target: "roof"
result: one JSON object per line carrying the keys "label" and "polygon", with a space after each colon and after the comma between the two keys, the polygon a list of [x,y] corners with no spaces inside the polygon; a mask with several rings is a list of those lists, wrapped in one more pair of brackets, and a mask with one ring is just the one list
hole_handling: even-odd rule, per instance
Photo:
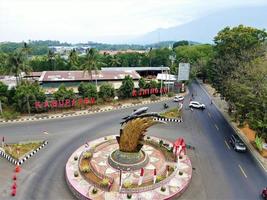
{"label": "roof", "polygon": [[97,72],[97,74],[96,75],[93,71],[92,75],[92,79],[91,80],[91,75],[88,74],[88,72],[80,71],[44,71],[39,79],[40,82],[57,82],[76,81],[81,81],[100,80],[120,80],[124,79],[124,77],[128,75],[132,77],[135,81],[141,78],[139,74],[135,71],[134,70],[122,71],[104,71],[102,70]]}
{"label": "roof", "polygon": [[24,77],[40,77],[42,74],[42,72],[30,72],[29,74],[25,74]]}
{"label": "roof", "polygon": [[168,67],[106,67],[101,69],[103,70],[101,71],[113,71],[128,70],[134,70],[138,72],[139,71],[161,71],[161,70],[165,71],[169,71],[171,69]]}
{"label": "roof", "polygon": [[177,80],[175,75],[167,74],[157,74],[157,80],[163,80],[172,81],[176,81]]}

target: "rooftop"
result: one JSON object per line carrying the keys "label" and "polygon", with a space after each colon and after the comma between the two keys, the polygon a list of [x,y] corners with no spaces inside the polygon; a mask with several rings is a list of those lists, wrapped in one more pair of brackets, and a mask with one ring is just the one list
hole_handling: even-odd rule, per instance
{"label": "rooftop", "polygon": [[95,74],[93,70],[92,75],[92,77],[88,72],[80,71],[44,71],[39,79],[40,82],[58,82],[63,81],[61,82],[70,81],[82,81],[101,80],[120,80],[124,79],[124,77],[128,75],[134,79],[137,80],[141,78],[139,74],[136,71],[132,70],[109,71],[104,71],[102,70],[97,72],[97,74]]}

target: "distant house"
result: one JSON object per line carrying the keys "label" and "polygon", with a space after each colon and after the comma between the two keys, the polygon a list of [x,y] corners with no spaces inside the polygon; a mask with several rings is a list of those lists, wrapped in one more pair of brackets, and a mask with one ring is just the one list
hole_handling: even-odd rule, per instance
{"label": "distant house", "polygon": [[68,88],[73,88],[73,89],[77,94],[78,90],[78,87],[81,82],[90,82],[94,84],[97,82],[98,87],[98,89],[101,84],[106,83],[111,83],[114,87],[115,89],[119,89],[125,76],[129,75],[130,76],[131,76],[134,82],[135,87],[137,88],[138,86],[138,82],[141,77],[140,76],[136,71],[132,70],[111,71],[107,71],[99,70],[96,75],[93,71],[92,76],[92,78],[87,72],[79,71],[43,71],[39,79],[40,84],[44,89],[46,94],[51,94],[55,92],[61,84],[63,84]]}

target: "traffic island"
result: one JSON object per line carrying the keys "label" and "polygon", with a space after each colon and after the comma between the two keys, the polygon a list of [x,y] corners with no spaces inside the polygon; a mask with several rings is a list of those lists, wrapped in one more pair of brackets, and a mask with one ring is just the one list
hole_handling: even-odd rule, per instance
{"label": "traffic island", "polygon": [[86,142],[86,144],[80,147],[71,155],[66,164],[65,169],[66,181],[73,194],[80,200],[97,199],[119,200],[126,199],[169,199],[180,196],[188,186],[192,177],[192,168],[190,159],[186,154],[186,146],[183,139],[172,142],[152,136],[145,136],[146,129],[154,124],[160,122],[154,121],[151,117],[132,119],[123,125],[119,135],[111,135]]}
{"label": "traffic island", "polygon": [[46,145],[49,143],[46,141],[25,141],[27,142],[23,142],[8,144],[6,143],[2,145],[2,148],[0,148],[0,155],[5,158],[10,162],[15,165],[21,165],[40,150]]}

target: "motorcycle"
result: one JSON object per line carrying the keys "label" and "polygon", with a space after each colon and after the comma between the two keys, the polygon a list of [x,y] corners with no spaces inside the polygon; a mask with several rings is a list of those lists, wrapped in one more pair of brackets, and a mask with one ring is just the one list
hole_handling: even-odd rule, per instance
{"label": "motorcycle", "polygon": [[169,107],[165,102],[163,105],[164,110],[165,109],[169,108]]}

